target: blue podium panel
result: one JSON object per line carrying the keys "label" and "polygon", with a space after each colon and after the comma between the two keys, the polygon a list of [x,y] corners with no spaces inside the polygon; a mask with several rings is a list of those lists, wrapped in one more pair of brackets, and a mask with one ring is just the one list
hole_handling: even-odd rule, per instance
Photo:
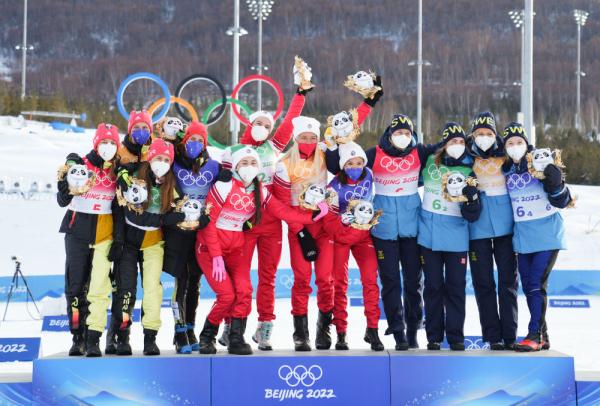
{"label": "blue podium panel", "polygon": [[585,406],[600,405],[600,372],[584,371],[580,371],[576,374],[577,396],[578,406]]}
{"label": "blue podium panel", "polygon": [[573,358],[553,351],[548,351],[532,354],[521,354],[508,352],[496,353],[473,351],[458,354],[450,351],[442,351],[435,354],[422,350],[401,355],[392,352],[390,357],[392,405],[459,405],[463,406],[524,404],[531,405],[576,405],[576,397]]}
{"label": "blue podium panel", "polygon": [[174,356],[155,357],[119,357],[113,356],[98,358],[46,358],[35,361],[33,368],[33,400],[36,405],[147,405],[211,405],[210,390],[211,386],[210,369],[211,358],[196,356]]}
{"label": "blue podium panel", "polygon": [[22,406],[31,405],[32,401],[32,382],[2,382],[0,385],[0,406]]}
{"label": "blue podium panel", "polygon": [[342,355],[338,352],[324,352],[298,353],[281,351],[264,356],[262,354],[244,357],[218,356],[212,358],[213,389],[212,394],[213,405],[313,405],[390,405],[389,357],[386,352],[381,353],[353,351],[347,355]]}

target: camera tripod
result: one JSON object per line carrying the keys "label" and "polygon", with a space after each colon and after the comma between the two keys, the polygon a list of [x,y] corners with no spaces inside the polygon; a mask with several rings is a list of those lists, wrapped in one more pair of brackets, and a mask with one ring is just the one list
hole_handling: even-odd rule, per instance
{"label": "camera tripod", "polygon": [[15,291],[19,286],[19,278],[21,278],[26,290],[27,297],[31,298],[32,303],[34,304],[35,308],[39,315],[41,315],[31,291],[23,274],[20,268],[21,263],[15,255],[10,258],[15,262],[15,271],[12,280],[10,289],[8,294],[7,299],[6,305],[2,321],[5,321],[6,316],[10,302]]}

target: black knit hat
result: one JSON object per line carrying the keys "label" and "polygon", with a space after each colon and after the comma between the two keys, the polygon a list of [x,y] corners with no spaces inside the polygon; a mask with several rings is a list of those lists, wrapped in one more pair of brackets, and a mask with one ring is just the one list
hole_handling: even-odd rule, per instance
{"label": "black knit hat", "polygon": [[503,133],[503,139],[505,144],[510,138],[515,137],[521,137],[526,143],[529,147],[528,137],[524,128],[521,123],[515,122],[511,122],[504,128]]}
{"label": "black knit hat", "polygon": [[466,142],[466,135],[464,130],[461,125],[455,122],[448,122],[444,127],[443,133],[443,137],[442,139],[443,145],[446,145],[448,141],[454,138],[463,138]]}
{"label": "black knit hat", "polygon": [[486,112],[482,112],[477,115],[472,122],[471,133],[480,128],[484,128],[492,130],[497,135],[496,125],[496,121],[494,116],[491,112],[487,111]]}
{"label": "black knit hat", "polygon": [[389,127],[390,131],[390,134],[400,129],[406,129],[413,133],[414,131],[414,126],[412,120],[408,116],[401,114],[394,115]]}

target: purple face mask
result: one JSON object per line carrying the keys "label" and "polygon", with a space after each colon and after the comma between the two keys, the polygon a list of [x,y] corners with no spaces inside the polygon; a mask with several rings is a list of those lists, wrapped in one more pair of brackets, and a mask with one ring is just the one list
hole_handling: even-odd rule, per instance
{"label": "purple face mask", "polygon": [[204,146],[202,142],[198,141],[188,141],[185,145],[186,153],[190,159],[196,159],[202,152],[204,148]]}
{"label": "purple face mask", "polygon": [[349,178],[353,181],[357,181],[360,177],[363,171],[363,168],[345,168],[344,171],[348,177]]}

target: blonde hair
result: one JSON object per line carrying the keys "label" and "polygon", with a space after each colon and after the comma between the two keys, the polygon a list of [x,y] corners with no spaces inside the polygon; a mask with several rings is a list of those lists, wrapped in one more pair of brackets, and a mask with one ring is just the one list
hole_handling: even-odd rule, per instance
{"label": "blonde hair", "polygon": [[[312,157],[313,162],[310,174],[310,179],[319,176],[322,171],[326,170],[325,163],[324,154],[317,142],[316,148],[314,153]],[[300,163],[301,159],[298,144],[295,140],[292,146],[285,154],[281,159],[283,161],[287,160],[289,163],[288,169],[293,173],[295,167]]]}

